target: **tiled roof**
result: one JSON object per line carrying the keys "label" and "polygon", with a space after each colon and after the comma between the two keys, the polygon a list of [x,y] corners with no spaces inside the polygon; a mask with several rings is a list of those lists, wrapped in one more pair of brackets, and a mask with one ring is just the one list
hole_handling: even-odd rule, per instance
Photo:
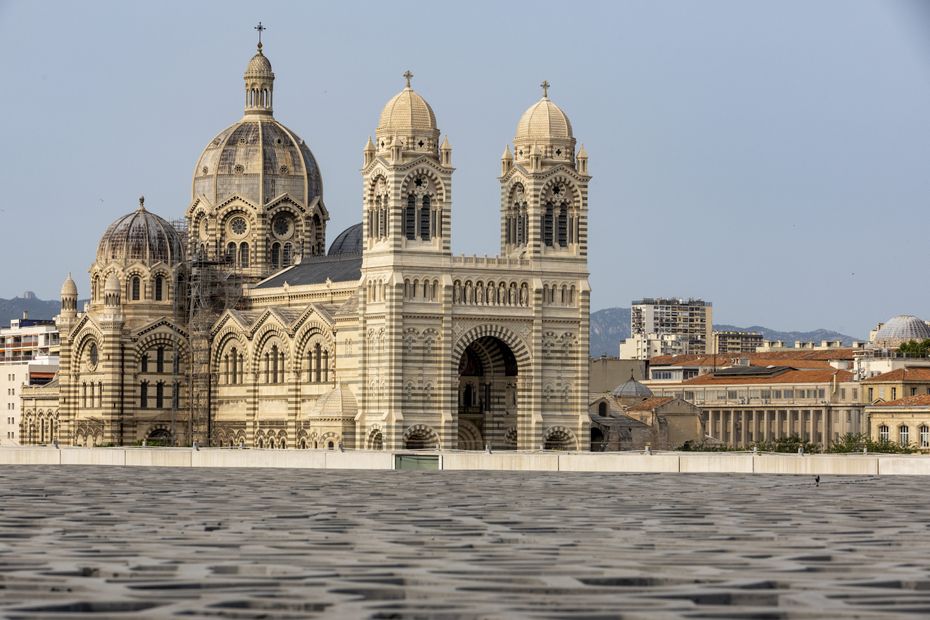
{"label": "tiled roof", "polygon": [[652,397],[644,400],[629,407],[628,408],[629,411],[651,411],[675,399],[672,397]]}
{"label": "tiled roof", "polygon": [[926,367],[907,367],[893,370],[889,372],[881,374],[863,381],[865,383],[894,382],[907,382],[911,381],[918,382],[926,382],[930,381],[930,368]]}
{"label": "tiled roof", "polygon": [[281,287],[286,283],[293,286],[324,283],[328,279],[334,282],[357,282],[361,277],[361,269],[362,259],[361,255],[344,254],[333,256],[319,256],[309,257],[305,260],[272,276],[258,284],[255,288],[260,289],[265,289]]}
{"label": "tiled roof", "polygon": [[834,376],[839,383],[852,380],[853,374],[844,370],[828,369],[816,369],[796,370],[792,369],[772,376],[716,376],[712,374],[706,374],[683,382],[679,385],[688,386],[713,385],[752,385],[803,383],[824,383],[833,382]]}
{"label": "tiled roof", "polygon": [[650,367],[663,366],[713,366],[722,367],[735,365],[742,359],[748,359],[751,365],[759,366],[778,365],[787,365],[805,368],[827,368],[831,360],[854,360],[854,349],[850,348],[834,349],[782,351],[755,353],[694,354],[658,356],[651,358],[649,362]]}
{"label": "tiled roof", "polygon": [[930,406],[930,395],[926,394],[920,395],[910,396],[891,401],[875,403],[873,406],[880,406],[884,407],[893,406]]}

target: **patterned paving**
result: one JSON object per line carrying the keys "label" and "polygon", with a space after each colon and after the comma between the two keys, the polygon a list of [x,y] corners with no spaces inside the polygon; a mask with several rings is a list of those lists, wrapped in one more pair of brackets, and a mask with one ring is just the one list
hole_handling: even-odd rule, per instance
{"label": "patterned paving", "polygon": [[930,517],[923,478],[824,478],[818,488],[809,477],[468,472],[352,472],[301,470],[9,467],[0,468],[0,616],[10,618],[148,617],[300,618],[309,617],[384,618],[811,618],[834,617],[881,618],[930,615]]}

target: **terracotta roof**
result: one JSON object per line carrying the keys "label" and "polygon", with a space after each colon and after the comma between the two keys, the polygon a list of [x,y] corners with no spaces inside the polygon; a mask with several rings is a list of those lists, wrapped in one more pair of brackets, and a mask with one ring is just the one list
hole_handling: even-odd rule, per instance
{"label": "terracotta roof", "polygon": [[875,403],[873,406],[880,406],[884,407],[891,406],[930,406],[930,395],[926,394],[920,395],[910,396],[891,401]]}
{"label": "terracotta roof", "polygon": [[881,374],[863,381],[865,383],[894,382],[906,382],[910,381],[921,382],[926,382],[930,381],[930,368],[926,367],[907,367],[893,370],[889,372]]}
{"label": "terracotta roof", "polygon": [[657,356],[650,359],[648,364],[652,367],[661,366],[713,366],[722,367],[736,365],[740,359],[748,359],[751,365],[759,366],[778,365],[788,365],[807,368],[829,368],[829,362],[835,360],[853,360],[855,350],[851,348],[841,348],[839,349],[802,350],[749,353],[696,354]]}
{"label": "terracotta roof", "polygon": [[654,397],[646,399],[627,408],[630,411],[651,411],[673,400],[673,397]]}
{"label": "terracotta roof", "polygon": [[825,383],[832,382],[835,376],[838,383],[852,380],[853,375],[849,371],[832,369],[828,370],[813,369],[799,370],[792,369],[775,375],[759,376],[741,376],[737,375],[719,376],[712,374],[706,374],[683,382],[679,385],[687,386],[702,385],[733,385],[805,383]]}

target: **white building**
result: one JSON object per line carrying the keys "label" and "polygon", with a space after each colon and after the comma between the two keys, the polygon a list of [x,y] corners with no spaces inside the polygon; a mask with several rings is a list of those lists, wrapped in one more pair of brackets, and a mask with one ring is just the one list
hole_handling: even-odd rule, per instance
{"label": "white building", "polygon": [[12,320],[10,328],[0,328],[0,363],[15,363],[32,360],[41,357],[58,356],[60,345],[58,329],[54,320],[46,319],[29,319],[25,312],[23,318]]}
{"label": "white building", "polygon": [[681,338],[684,349],[679,353],[690,354],[713,353],[712,303],[697,299],[663,298],[646,298],[632,302],[631,310],[631,335],[647,336],[652,334],[663,335],[675,335]]}
{"label": "white building", "polygon": [[619,358],[629,360],[648,360],[652,357],[683,354],[687,353],[688,342],[679,334],[635,333],[620,344]]}
{"label": "white building", "polygon": [[0,329],[0,445],[18,445],[20,441],[22,416],[21,399],[23,387],[42,385],[51,381],[58,370],[59,333],[53,320],[34,320],[25,315],[22,319],[13,320],[9,328]]}
{"label": "white building", "polygon": [[0,446],[19,445],[21,438],[22,408],[22,391],[25,386],[41,386],[52,381],[59,368],[59,361],[57,357],[41,357],[36,359],[28,361],[4,363],[0,364],[0,413]]}

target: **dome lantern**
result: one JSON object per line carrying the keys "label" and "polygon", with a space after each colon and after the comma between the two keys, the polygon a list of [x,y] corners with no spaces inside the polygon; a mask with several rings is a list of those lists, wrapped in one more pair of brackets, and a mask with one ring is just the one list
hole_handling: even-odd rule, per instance
{"label": "dome lantern", "polygon": [[245,90],[245,116],[256,115],[271,116],[272,112],[274,75],[270,61],[263,55],[263,45],[261,41],[261,33],[268,28],[259,23],[255,28],[260,33],[256,53],[249,62],[244,74]]}

